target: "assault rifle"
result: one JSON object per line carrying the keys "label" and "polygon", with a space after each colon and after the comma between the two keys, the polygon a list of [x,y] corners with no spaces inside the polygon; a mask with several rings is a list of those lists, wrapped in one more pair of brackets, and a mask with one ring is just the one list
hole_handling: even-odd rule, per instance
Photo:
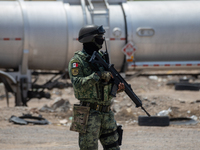
{"label": "assault rifle", "polygon": [[114,83],[111,91],[111,95],[115,96],[116,98],[116,95],[118,88],[119,83],[124,83],[125,88],[125,92],[131,99],[136,105],[136,107],[141,107],[149,117],[151,115],[143,108],[142,103],[141,101],[133,91],[131,87],[121,76],[114,67],[114,64],[110,64],[106,62],[98,52],[94,51],[92,56],[89,61],[89,62],[94,63],[96,63],[102,65],[106,70],[111,72],[113,76],[113,83]]}

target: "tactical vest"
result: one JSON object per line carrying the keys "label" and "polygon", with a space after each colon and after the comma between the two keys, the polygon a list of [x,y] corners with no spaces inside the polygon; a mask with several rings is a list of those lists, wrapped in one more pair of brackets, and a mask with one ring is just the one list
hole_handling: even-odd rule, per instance
{"label": "tactical vest", "polygon": [[[111,90],[112,84],[104,85],[103,86],[102,82],[97,82],[97,83],[89,88],[90,89],[85,90],[85,87],[80,87],[80,89],[74,89],[75,95],[76,98],[80,100],[86,100],[88,99],[96,101],[108,101],[112,99],[112,96],[109,94]],[[89,63],[89,60],[90,56],[88,59],[82,51],[78,51],[77,53],[76,51],[74,58],[79,60],[79,61],[82,66],[81,68],[83,73],[84,77],[86,77],[97,71],[99,71],[99,68],[100,66]]]}

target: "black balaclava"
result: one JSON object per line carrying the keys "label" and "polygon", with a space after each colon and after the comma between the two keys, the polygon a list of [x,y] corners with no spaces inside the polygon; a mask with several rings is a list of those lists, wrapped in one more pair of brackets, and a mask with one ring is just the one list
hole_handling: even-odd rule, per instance
{"label": "black balaclava", "polygon": [[87,54],[92,55],[94,51],[99,51],[102,47],[104,40],[102,36],[96,36],[92,42],[87,43],[83,43],[83,47]]}
{"label": "black balaclava", "polygon": [[99,49],[99,48],[94,42],[91,42],[87,43],[83,43],[83,47],[87,54],[92,55],[94,51],[98,51]]}

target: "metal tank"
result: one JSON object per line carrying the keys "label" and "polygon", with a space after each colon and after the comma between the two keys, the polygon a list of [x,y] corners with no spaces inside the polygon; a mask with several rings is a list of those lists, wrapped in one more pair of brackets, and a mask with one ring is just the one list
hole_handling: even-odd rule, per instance
{"label": "metal tank", "polygon": [[123,4],[127,18],[128,37],[128,41],[132,41],[136,45],[136,50],[134,54],[134,61],[128,65],[138,69],[151,68],[151,69],[155,68],[164,69],[174,68],[178,69],[183,68],[200,68],[200,18],[198,17],[200,14],[200,1],[144,1],[142,2],[128,2]]}
{"label": "metal tank", "polygon": [[[66,10],[70,10],[66,7],[67,9],[64,8],[63,2],[33,2],[13,1],[11,2],[0,2],[0,16],[1,20],[0,27],[0,42],[1,46],[0,65],[1,68],[17,68],[21,65],[23,57],[23,50],[26,50],[26,53],[28,53],[27,59],[28,69],[38,69],[57,70],[61,70],[67,68],[68,62],[67,64],[68,49],[73,49],[77,46],[68,47],[68,36],[70,40],[74,33],[69,30],[75,31],[79,29],[83,24],[82,14],[81,7],[76,8],[70,8],[76,11],[78,13],[68,12],[74,14],[73,18],[77,18],[76,14],[80,14],[80,18],[75,21],[77,25],[74,26],[73,20],[70,17],[68,20]],[[73,28],[68,29],[68,26]]]}
{"label": "metal tank", "polygon": [[[125,43],[125,28],[124,15],[121,6],[118,2],[124,2],[124,0],[119,0],[115,1],[111,0],[109,2],[99,1],[88,4],[82,0],[75,0],[73,1],[67,1],[64,3],[61,1],[46,1],[42,2],[16,1],[0,2],[0,16],[1,20],[0,27],[0,42],[1,46],[0,53],[0,68],[11,68],[18,69],[21,65],[23,70],[31,69],[54,70],[66,70],[69,62],[75,51],[82,49],[82,45],[77,41],[79,29],[86,24],[94,24],[103,25],[106,30],[105,36],[107,41],[108,47],[111,57],[112,62],[119,68],[123,65],[123,53],[121,52],[121,48]],[[112,35],[115,29],[116,28],[120,30],[120,37]],[[117,13],[118,19],[115,18]],[[110,4],[110,6],[106,6],[106,4]]]}
{"label": "metal tank", "polygon": [[[102,24],[106,29],[106,38],[111,58],[111,62],[114,63],[116,68],[119,69],[124,65],[124,56],[121,49],[127,42],[132,41],[136,49],[133,61],[128,64],[136,69],[140,69],[140,67],[147,68],[153,65],[159,67],[165,66],[172,67],[178,64],[185,67],[199,67],[198,59],[200,55],[199,47],[200,47],[200,32],[199,28],[200,20],[198,17],[200,14],[200,2],[196,1],[159,1],[127,2],[123,0],[113,1],[114,0],[102,1],[98,0],[94,1],[75,0],[73,1],[67,0],[63,2],[59,1],[30,2],[18,1],[0,2],[0,16],[1,20],[0,27],[0,42],[1,46],[0,53],[0,68],[18,68],[20,65],[25,66],[29,69],[64,70],[66,70],[68,63],[74,52],[82,48],[81,44],[77,41],[79,29],[86,24]],[[24,57],[26,62],[22,64]]]}
{"label": "metal tank", "polygon": [[[54,70],[67,72],[68,63],[76,51],[81,50],[82,46],[78,41],[78,33],[81,27],[88,24],[92,24],[103,25],[106,31],[105,37],[111,61],[115,66],[116,69],[125,71],[126,66],[130,69],[178,69],[182,68],[187,69],[200,68],[200,29],[200,20],[198,16],[200,16],[200,1],[155,1],[131,2],[124,0],[74,0],[52,1],[26,1],[20,0],[18,1],[0,1],[0,68],[7,69],[13,69],[13,72],[0,72],[0,81],[4,83],[8,92],[15,93],[16,101],[16,105],[20,105],[22,100],[25,102],[37,96],[41,97],[46,94],[42,91],[37,91],[41,88],[50,88],[51,81],[42,86],[35,86],[31,79],[34,70]],[[31,87],[37,87],[36,91],[30,91]],[[106,50],[105,45],[102,50]]]}

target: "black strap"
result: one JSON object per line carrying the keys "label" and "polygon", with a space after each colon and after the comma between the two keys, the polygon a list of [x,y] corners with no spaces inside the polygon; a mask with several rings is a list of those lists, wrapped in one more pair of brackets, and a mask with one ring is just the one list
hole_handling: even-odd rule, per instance
{"label": "black strap", "polygon": [[101,96],[101,100],[104,101],[104,85],[102,85],[101,88],[101,94],[102,92]]}
{"label": "black strap", "polygon": [[120,125],[116,127],[118,128],[114,131],[110,133],[104,134],[101,135],[100,138],[106,138],[104,137],[114,136],[114,134],[118,133],[119,137],[117,143],[118,141],[118,146],[121,146],[122,144],[122,139],[123,133],[122,126]]}
{"label": "black strap", "polygon": [[117,141],[113,143],[108,145],[104,145],[103,144],[104,150],[106,150],[110,148],[119,146],[118,141]]}
{"label": "black strap", "polygon": [[79,104],[82,106],[87,106],[91,108],[92,109],[102,112],[109,112],[110,110],[110,105],[99,105],[96,103],[82,102]]}
{"label": "black strap", "polygon": [[99,137],[102,138],[103,138],[115,135],[117,132],[117,130],[114,131],[106,134],[103,134]]}

